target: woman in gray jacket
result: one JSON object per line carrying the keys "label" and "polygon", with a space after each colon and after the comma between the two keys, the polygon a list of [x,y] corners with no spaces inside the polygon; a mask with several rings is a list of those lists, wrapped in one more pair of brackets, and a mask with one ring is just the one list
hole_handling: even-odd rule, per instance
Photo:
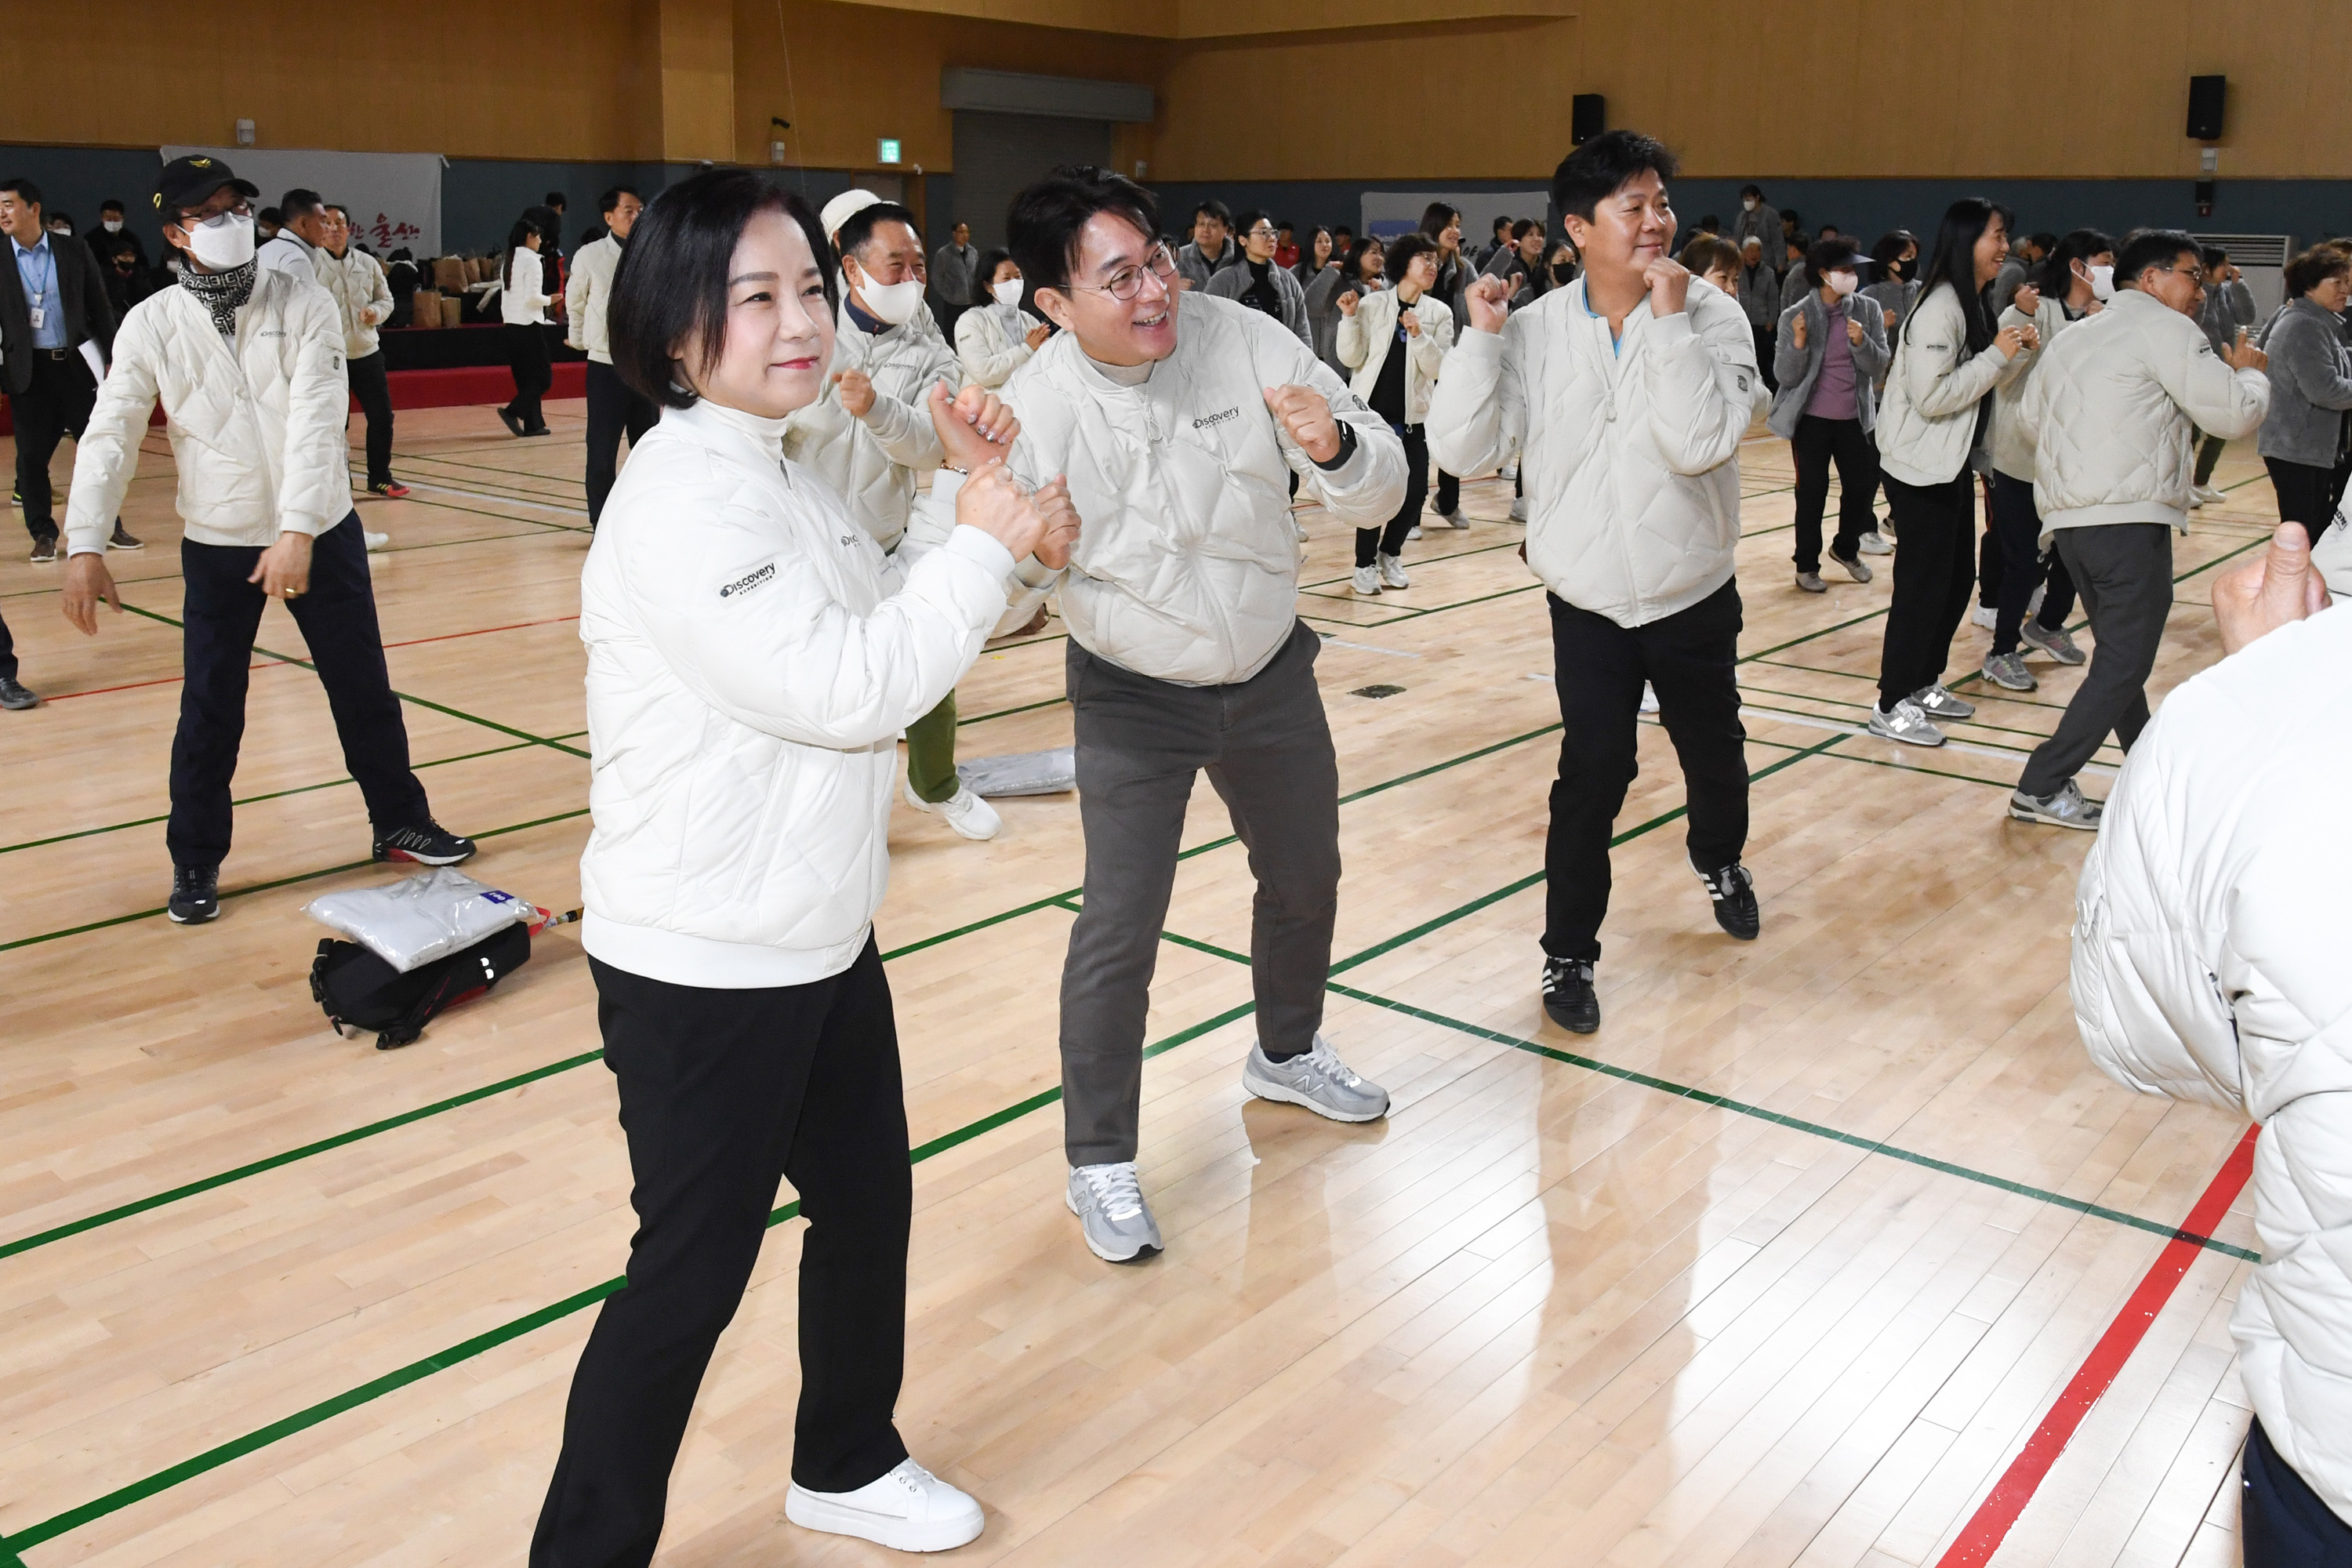
{"label": "woman in gray jacket", "polygon": [[1769,429],[1790,441],[1795,466],[1795,584],[1804,592],[1821,594],[1822,521],[1832,459],[1843,485],[1839,526],[1828,554],[1856,582],[1868,583],[1874,574],[1860,554],[1860,539],[1875,522],[1869,505],[1879,478],[1876,453],[1869,434],[1874,422],[1874,382],[1889,363],[1888,343],[1878,311],[1858,298],[1857,248],[1849,238],[1818,240],[1808,250],[1802,273],[1817,286],[1784,310],[1779,321],[1775,363],[1778,387],[1768,420]]}
{"label": "woman in gray jacket", "polygon": [[1345,255],[1336,248],[1331,229],[1318,225],[1300,242],[1301,256],[1294,272],[1303,286],[1305,305],[1313,348],[1318,358],[1344,378],[1346,372],[1336,358],[1337,298],[1345,282]]}
{"label": "woman in gray jacket", "polygon": [[2320,245],[2294,258],[2284,271],[2289,300],[2265,333],[2273,399],[2256,444],[2274,487],[2280,521],[2301,522],[2315,545],[2331,522],[2347,484],[2347,409],[2352,409],[2352,355],[2347,353],[2342,315],[2352,294],[2352,259],[2333,246]]}

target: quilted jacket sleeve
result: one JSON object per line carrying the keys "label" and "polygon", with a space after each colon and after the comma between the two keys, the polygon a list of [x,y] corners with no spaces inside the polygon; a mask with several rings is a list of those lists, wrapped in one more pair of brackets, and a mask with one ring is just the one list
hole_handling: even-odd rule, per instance
{"label": "quilted jacket sleeve", "polygon": [[1492,472],[1524,443],[1528,428],[1522,374],[1522,357],[1528,351],[1533,318],[1513,317],[1500,334],[1472,328],[1449,353],[1428,413],[1426,429],[1433,462],[1445,472],[1465,476]]}
{"label": "quilted jacket sleeve", "polygon": [[2259,370],[2234,370],[2219,356],[2201,330],[2183,317],[2163,322],[2162,344],[2150,357],[2153,372],[2166,392],[2206,434],[2237,440],[2252,434],[2261,426],[2269,407],[2271,392],[2268,377]]}
{"label": "quilted jacket sleeve", "polygon": [[325,289],[314,287],[289,290],[285,321],[292,344],[293,364],[288,392],[284,478],[278,497],[280,531],[315,535],[342,521],[352,510],[346,432],[350,398],[340,307]]}
{"label": "quilted jacket sleeve", "polygon": [[962,373],[952,350],[942,338],[924,340],[933,347],[918,383],[917,401],[911,402],[877,392],[873,405],[862,420],[891,461],[919,473],[940,466],[946,455],[922,401],[933,382],[944,382],[951,394],[961,386]]}
{"label": "quilted jacket sleeve", "polygon": [[1422,316],[1423,331],[1412,340],[1410,353],[1413,365],[1423,376],[1434,379],[1439,374],[1454,337],[1453,314],[1449,308]]}
{"label": "quilted jacket sleeve", "polygon": [[1753,417],[1756,370],[1754,340],[1736,308],[1720,295],[1713,292],[1690,300],[1690,308],[1654,320],[1651,353],[1645,357],[1652,436],[1666,466],[1684,476],[1706,473],[1734,458]]}
{"label": "quilted jacket sleeve", "polygon": [[160,306],[131,311],[114,340],[115,356],[108,375],[100,384],[85,430],[75,445],[75,461],[64,529],[69,553],[102,552],[138,462],[140,448],[158,392],[156,367],[160,348],[157,322],[162,311]]}
{"label": "quilted jacket sleeve", "polygon": [[762,496],[746,489],[696,518],[687,497],[675,529],[634,531],[627,570],[638,627],[682,680],[706,701],[741,724],[796,742],[849,750],[884,742],[937,705],[971,663],[1005,605],[1003,581],[1013,564],[1009,551],[978,530],[961,529],[908,571],[903,586],[867,615],[855,614],[828,593],[822,567],[805,557],[798,537],[780,546]]}
{"label": "quilted jacket sleeve", "polygon": [[1364,300],[1360,300],[1354,312],[1342,311],[1338,319],[1335,349],[1341,363],[1351,369],[1360,369],[1369,358],[1369,335],[1365,330]]}
{"label": "quilted jacket sleeve", "polygon": [[1929,418],[1947,418],[1972,407],[2003,378],[2011,361],[1992,345],[1972,354],[1968,353],[1959,308],[1952,302],[1948,285],[1939,285],[1936,294],[1919,304],[1899,329],[1904,338],[1896,349],[1892,373],[1903,376],[1907,398],[1919,414]]}
{"label": "quilted jacket sleeve", "polygon": [[1292,470],[1315,481],[1326,509],[1338,521],[1358,527],[1378,526],[1395,515],[1407,482],[1403,444],[1381,416],[1372,412],[1338,376],[1291,333],[1255,311],[1244,316],[1244,327],[1250,331],[1262,388],[1295,384],[1309,387],[1326,399],[1336,420],[1351,426],[1358,441],[1356,454],[1336,469],[1321,468],[1276,423],[1276,438]]}
{"label": "quilted jacket sleeve", "polygon": [[982,308],[969,309],[956,321],[957,353],[965,378],[971,384],[989,388],[998,387],[1034,353],[1024,337],[1008,342],[992,309]]}

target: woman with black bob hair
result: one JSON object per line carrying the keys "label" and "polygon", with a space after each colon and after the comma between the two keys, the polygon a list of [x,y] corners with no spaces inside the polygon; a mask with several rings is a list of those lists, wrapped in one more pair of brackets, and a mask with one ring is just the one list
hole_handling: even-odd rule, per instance
{"label": "woman with black bob hair", "polygon": [[558,220],[551,208],[535,206],[526,209],[510,229],[500,268],[500,311],[516,392],[515,398],[496,412],[516,437],[550,435],[540,401],[551,385],[551,366],[544,330],[549,319],[545,311],[554,298],[552,261]]}
{"label": "woman with black bob hair", "polygon": [[586,948],[632,1168],[635,1230],[624,1288],[605,1300],[571,1384],[562,1450],[530,1551],[533,1568],[647,1564],[662,1531],[667,1480],[714,1344],[735,1312],[785,1178],[808,1225],[799,1272],[800,1394],[786,1517],[799,1525],[910,1551],[946,1550],[981,1533],[980,1505],[909,1458],[892,1420],[901,1384],[911,1182],[893,1005],[871,926],[888,873],[886,835],[900,730],[934,708],[971,664],[1006,605],[1005,577],[1021,556],[1064,561],[1076,526],[1057,489],[1024,495],[1001,461],[1018,426],[992,395],[933,387],[929,409],[950,464],[967,470],[948,539],[901,575],[835,492],[782,455],[784,418],[818,397],[836,325],[827,244],[810,206],[746,170],[709,169],[667,189],[640,218],[607,317],[615,371],[665,410],[611,490],[582,576],[593,824],[582,865]]}
{"label": "woman with black bob hair", "polygon": [[2039,345],[2038,331],[2031,324],[1994,329],[1982,297],[2008,254],[2008,226],[1991,202],[1966,197],[1948,207],[1920,280],[1920,293],[1895,334],[1875,432],[1891,520],[1901,542],[1884,637],[1879,700],[1869,720],[1870,733],[1908,743],[1936,747],[1946,739],[1934,721],[1969,719],[1975,708],[1943,687],[1942,676],[1975,579],[1974,458],[1985,444],[1992,392],[2022,367],[2021,352]]}

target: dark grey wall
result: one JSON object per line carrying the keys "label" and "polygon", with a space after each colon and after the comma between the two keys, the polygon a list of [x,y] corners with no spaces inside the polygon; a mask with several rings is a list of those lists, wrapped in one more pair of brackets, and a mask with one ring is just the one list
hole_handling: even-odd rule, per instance
{"label": "dark grey wall", "polygon": [[[1984,195],[2012,206],[2026,232],[2092,226],[2118,233],[2135,226],[2164,226],[2210,233],[2287,234],[2302,244],[2352,230],[2352,181],[2221,180],[2211,216],[2198,217],[2189,181],[2041,180],[1775,179],[1756,178],[1774,205],[1798,209],[1808,230],[1828,220],[1868,243],[1890,227],[1908,227],[1929,238],[1944,208],[1960,196]],[[1163,226],[1174,233],[1187,228],[1192,205],[1213,195],[1234,208],[1256,205],[1297,223],[1360,226],[1360,196],[1365,190],[1495,191],[1540,188],[1548,178],[1477,181],[1432,179],[1412,181],[1171,183],[1152,185],[1162,205]],[[1673,200],[1685,233],[1708,212],[1727,223],[1738,209],[1738,179],[1683,179],[1672,183]]]}

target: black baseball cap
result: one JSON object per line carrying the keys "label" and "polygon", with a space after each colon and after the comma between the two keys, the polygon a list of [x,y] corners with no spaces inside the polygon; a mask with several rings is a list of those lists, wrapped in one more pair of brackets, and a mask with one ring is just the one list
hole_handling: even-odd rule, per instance
{"label": "black baseball cap", "polygon": [[207,156],[193,155],[177,158],[165,164],[159,175],[153,196],[153,206],[167,223],[175,221],[180,212],[200,206],[223,186],[232,186],[247,198],[258,198],[258,187],[236,177],[226,163]]}

